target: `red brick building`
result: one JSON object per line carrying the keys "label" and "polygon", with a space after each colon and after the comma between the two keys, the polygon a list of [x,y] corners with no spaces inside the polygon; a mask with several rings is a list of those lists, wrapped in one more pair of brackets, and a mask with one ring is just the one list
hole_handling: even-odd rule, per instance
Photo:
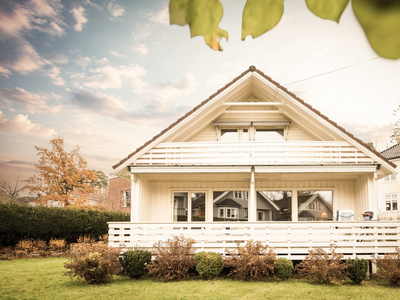
{"label": "red brick building", "polygon": [[112,210],[116,211],[131,212],[131,183],[128,181],[121,178],[113,178],[109,180],[109,201],[110,201],[109,205]]}

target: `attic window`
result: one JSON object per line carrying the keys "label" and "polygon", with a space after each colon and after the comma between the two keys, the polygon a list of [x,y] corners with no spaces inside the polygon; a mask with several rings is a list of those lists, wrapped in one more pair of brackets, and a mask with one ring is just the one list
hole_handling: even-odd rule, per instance
{"label": "attic window", "polygon": [[284,129],[266,129],[256,128],[256,130],[255,141],[262,142],[280,142],[285,140],[284,137]]}

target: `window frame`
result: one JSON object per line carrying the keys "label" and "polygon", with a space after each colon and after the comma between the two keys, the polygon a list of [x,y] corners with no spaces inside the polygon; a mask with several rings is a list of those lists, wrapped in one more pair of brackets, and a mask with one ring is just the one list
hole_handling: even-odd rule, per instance
{"label": "window frame", "polygon": [[[397,193],[392,193],[390,194],[385,194],[385,211],[388,212],[395,211],[399,211],[398,202],[398,198]],[[396,209],[393,209],[393,204],[396,203]],[[390,209],[387,209],[388,207],[387,208],[388,203]],[[389,200],[388,198],[389,196]],[[394,196],[396,197],[393,197]]]}
{"label": "window frame", "polygon": [[[208,203],[207,205],[208,194],[206,189],[202,189],[200,190],[171,190],[171,203],[172,209],[171,218],[172,222],[205,222],[207,217],[207,213]],[[185,193],[188,195],[187,199],[188,203],[187,208],[188,212],[187,213],[187,221],[175,221],[174,218],[174,214],[175,206],[174,208],[175,193]],[[202,193],[205,195],[205,199],[204,204],[205,202],[204,212],[205,216],[204,217],[204,221],[192,221],[192,194],[194,193]]]}
{"label": "window frame", "polygon": [[121,191],[122,196],[121,197],[121,208],[130,208],[131,206],[131,190],[125,190]]}

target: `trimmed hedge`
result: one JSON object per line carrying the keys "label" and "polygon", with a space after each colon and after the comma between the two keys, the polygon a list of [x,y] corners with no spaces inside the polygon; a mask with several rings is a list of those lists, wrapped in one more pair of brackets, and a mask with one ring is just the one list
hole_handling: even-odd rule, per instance
{"label": "trimmed hedge", "polygon": [[17,244],[21,239],[39,239],[49,241],[51,238],[56,239],[64,239],[69,243],[76,242],[79,236],[89,236],[96,238],[101,235],[108,233],[108,227],[107,222],[120,221],[130,221],[130,215],[125,213],[93,210],[87,210],[75,208],[68,208],[48,207],[38,206],[34,207],[25,205],[10,203],[0,203],[0,246],[9,246]]}

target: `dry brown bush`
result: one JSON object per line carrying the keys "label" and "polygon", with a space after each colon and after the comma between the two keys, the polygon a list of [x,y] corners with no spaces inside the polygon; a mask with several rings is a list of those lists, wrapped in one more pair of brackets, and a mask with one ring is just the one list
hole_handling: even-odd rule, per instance
{"label": "dry brown bush", "polygon": [[195,249],[192,247],[195,242],[194,240],[189,238],[187,239],[183,236],[174,236],[173,239],[169,239],[165,242],[161,241],[157,242],[152,246],[156,249],[152,251],[155,261],[147,267],[149,271],[149,275],[154,277],[156,279],[161,279],[164,281],[181,280],[189,276],[188,270],[194,267],[194,257]]}
{"label": "dry brown bush", "polygon": [[118,273],[120,269],[120,264],[117,256],[120,254],[120,248],[116,248],[110,247],[106,244],[86,243],[79,243],[74,246],[74,248],[69,255],[69,262],[65,263],[64,267],[71,270],[65,272],[63,275],[68,276],[72,279],[75,277],[80,277],[84,283],[106,283],[110,281],[114,275]]}
{"label": "dry brown bush", "polygon": [[321,248],[318,248],[310,250],[304,261],[297,265],[295,269],[298,273],[303,273],[311,281],[322,284],[328,284],[336,280],[342,280],[346,277],[346,273],[347,265],[342,261],[343,255],[342,253],[336,253],[336,246],[332,244],[330,250],[330,254],[325,251]]}
{"label": "dry brown bush", "polygon": [[393,286],[400,287],[400,249],[398,246],[395,253],[386,254],[382,257],[373,256],[374,261],[377,265],[377,273],[379,277],[386,280]]}
{"label": "dry brown bush", "polygon": [[229,274],[241,280],[258,280],[267,275],[274,273],[274,266],[276,258],[276,254],[268,245],[264,245],[259,241],[255,241],[249,240],[244,246],[240,246],[239,241],[237,244],[237,249],[227,252],[229,256],[225,261],[224,265],[233,269]]}

